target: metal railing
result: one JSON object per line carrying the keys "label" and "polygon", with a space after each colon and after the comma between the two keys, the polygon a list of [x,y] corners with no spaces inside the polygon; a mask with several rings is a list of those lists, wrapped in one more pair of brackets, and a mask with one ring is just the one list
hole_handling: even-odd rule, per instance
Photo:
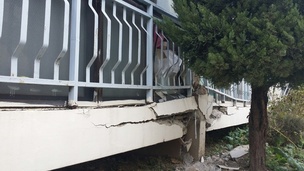
{"label": "metal railing", "polygon": [[250,104],[251,98],[251,87],[248,83],[243,80],[238,84],[232,84],[229,89],[222,88],[218,88],[216,87],[206,79],[202,77],[201,78],[201,85],[205,86],[208,91],[209,91],[209,94],[211,94],[214,96],[215,102],[225,103],[225,102],[229,101],[233,102],[233,105],[236,105],[236,102],[240,102],[244,104],[245,107],[247,105],[245,104]]}
{"label": "metal railing", "polygon": [[[51,92],[57,96],[68,96],[69,105],[75,105],[81,96],[83,96],[88,88],[93,92],[97,89],[122,89],[143,90],[147,101],[153,101],[153,90],[176,89],[191,90],[191,73],[182,62],[182,51],[159,30],[155,31],[153,21],[153,13],[156,7],[154,3],[144,0],[139,2],[144,8],[136,7],[122,0],[63,0],[59,1],[23,0],[17,3],[9,0],[0,0],[0,89],[10,91],[10,95],[19,94],[38,96],[48,95],[47,92]],[[155,71],[155,57],[153,37],[154,33],[161,37],[160,62],[159,70]],[[164,67],[165,59],[171,59],[170,54],[173,61]],[[162,48],[165,41],[167,45],[166,49]],[[41,86],[50,87],[49,89],[40,88]],[[163,70],[165,74],[160,74],[160,70]],[[172,67],[178,70],[172,71]]]}

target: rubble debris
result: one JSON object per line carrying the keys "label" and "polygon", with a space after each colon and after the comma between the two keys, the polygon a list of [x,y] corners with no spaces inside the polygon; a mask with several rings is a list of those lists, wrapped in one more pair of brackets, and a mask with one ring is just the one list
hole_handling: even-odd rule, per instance
{"label": "rubble debris", "polygon": [[204,163],[204,157],[202,155],[200,162],[203,163]]}
{"label": "rubble debris", "polygon": [[218,119],[222,117],[220,116],[224,113],[216,109],[213,109],[213,110],[210,116],[209,115],[210,119]]}
{"label": "rubble debris", "polygon": [[183,160],[184,164],[189,165],[193,162],[194,158],[188,153],[185,153],[183,156]]}
{"label": "rubble debris", "polygon": [[171,163],[176,164],[181,164],[181,161],[175,158],[171,158]]}
{"label": "rubble debris", "polygon": [[222,169],[217,166],[213,164],[202,163],[200,162],[196,162],[190,166],[186,167],[185,166],[185,171],[222,171],[220,170]]}
{"label": "rubble debris", "polygon": [[242,157],[243,156],[249,152],[249,145],[243,145],[239,146],[230,151],[229,153],[231,157],[231,158],[235,159],[236,158]]}
{"label": "rubble debris", "polygon": [[216,165],[222,169],[225,169],[231,171],[236,170],[240,170],[240,168],[238,167],[232,167],[221,165]]}

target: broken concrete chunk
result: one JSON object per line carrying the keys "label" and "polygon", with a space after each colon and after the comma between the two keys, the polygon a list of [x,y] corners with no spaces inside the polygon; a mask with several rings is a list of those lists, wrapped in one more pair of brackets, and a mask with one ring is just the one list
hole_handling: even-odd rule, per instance
{"label": "broken concrete chunk", "polygon": [[238,158],[248,153],[249,149],[249,145],[243,145],[239,146],[230,151],[229,153],[232,159],[233,158]]}
{"label": "broken concrete chunk", "polygon": [[163,102],[167,101],[166,96],[162,91],[155,91],[156,95],[158,95],[160,97],[159,102]]}
{"label": "broken concrete chunk", "polygon": [[198,162],[194,163],[194,164],[190,166],[186,166],[185,169],[185,171],[221,171],[221,169],[217,166],[213,164],[209,164]]}
{"label": "broken concrete chunk", "polygon": [[158,117],[161,116],[166,116],[180,114],[182,113],[196,111],[197,109],[197,104],[194,97],[187,97],[189,98],[179,99],[173,100],[161,103],[157,103],[157,105],[151,108]]}
{"label": "broken concrete chunk", "polygon": [[177,159],[173,158],[171,158],[171,163],[176,164],[181,164],[181,161]]}
{"label": "broken concrete chunk", "polygon": [[211,157],[207,157],[206,162],[208,163],[212,163],[213,161]]}
{"label": "broken concrete chunk", "polygon": [[200,162],[203,163],[204,163],[204,157],[202,155]]}
{"label": "broken concrete chunk", "polygon": [[186,148],[186,149],[188,153],[190,149],[192,144],[192,139],[189,139],[189,140],[183,143],[183,144]]}
{"label": "broken concrete chunk", "polygon": [[213,110],[210,116],[208,117],[211,119],[217,119],[221,118],[221,114],[222,116],[223,114],[224,113],[216,109],[213,109]]}
{"label": "broken concrete chunk", "polygon": [[185,153],[183,156],[183,161],[186,165],[190,165],[192,163],[194,159],[189,153]]}
{"label": "broken concrete chunk", "polygon": [[222,165],[218,165],[218,167],[222,168],[220,169],[225,169],[231,171],[235,170],[239,170],[241,168],[237,167],[231,167]]}

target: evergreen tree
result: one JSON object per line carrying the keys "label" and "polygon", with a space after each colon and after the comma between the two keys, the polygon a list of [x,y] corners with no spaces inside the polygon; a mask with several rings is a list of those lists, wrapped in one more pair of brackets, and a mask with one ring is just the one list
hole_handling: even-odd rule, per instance
{"label": "evergreen tree", "polygon": [[265,161],[265,153],[266,133],[268,125],[267,110],[267,104],[268,100],[267,93],[270,87],[279,84],[283,85],[288,82],[294,85],[303,82],[304,78],[304,9],[302,0],[225,0],[174,0],[174,8],[178,15],[178,26],[168,18],[164,18],[164,21],[158,23],[168,36],[180,45],[184,53],[185,60],[193,71],[197,74],[201,75],[210,80],[217,86],[225,87],[232,83],[239,83],[242,79],[251,84],[252,89],[251,106],[249,118],[250,162],[250,170],[254,170],[261,171],[266,170]]}

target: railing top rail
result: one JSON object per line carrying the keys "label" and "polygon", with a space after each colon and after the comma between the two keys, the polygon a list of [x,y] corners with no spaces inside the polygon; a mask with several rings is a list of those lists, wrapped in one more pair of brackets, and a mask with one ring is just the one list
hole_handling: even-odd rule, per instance
{"label": "railing top rail", "polygon": [[236,101],[245,102],[250,102],[250,100],[240,99],[241,98],[236,98],[232,96],[218,90],[208,86],[205,86],[205,88],[207,88],[209,90],[213,91],[218,94],[223,95],[224,95],[224,96]]}

